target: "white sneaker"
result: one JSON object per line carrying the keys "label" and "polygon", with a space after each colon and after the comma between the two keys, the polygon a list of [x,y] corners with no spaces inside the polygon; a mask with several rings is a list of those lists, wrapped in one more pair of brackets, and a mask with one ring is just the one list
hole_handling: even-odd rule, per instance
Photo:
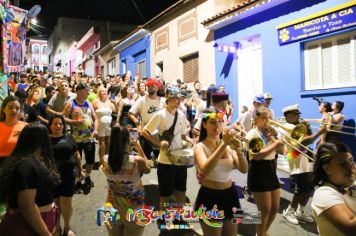
{"label": "white sneaker", "polygon": [[285,209],[282,214],[285,219],[289,222],[293,224],[297,225],[299,224],[298,220],[295,215],[295,212],[293,211],[287,211],[287,209]]}
{"label": "white sneaker", "polygon": [[313,223],[314,221],[314,219],[310,216],[306,214],[304,213],[306,212],[296,212],[295,215],[298,220],[308,223]]}

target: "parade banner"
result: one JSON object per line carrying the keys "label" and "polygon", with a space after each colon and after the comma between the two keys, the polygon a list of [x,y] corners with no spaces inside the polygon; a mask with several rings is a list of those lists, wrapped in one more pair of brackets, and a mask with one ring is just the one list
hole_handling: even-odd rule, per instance
{"label": "parade banner", "polygon": [[28,12],[29,11],[13,6],[9,6],[15,18],[10,22],[6,24],[6,31],[5,36],[6,46],[6,50],[4,56],[5,68],[5,72],[9,73],[12,72],[20,72],[24,70],[24,50],[27,30],[24,24],[25,18]]}
{"label": "parade banner", "polygon": [[356,26],[356,1],[352,1],[343,5],[333,8],[305,17],[301,19],[278,26],[277,27],[279,44],[283,45],[312,37],[318,36],[329,33],[345,29]]}
{"label": "parade banner", "polygon": [[0,104],[1,106],[2,102],[8,94],[7,95],[8,89],[8,83],[6,74],[0,73]]}

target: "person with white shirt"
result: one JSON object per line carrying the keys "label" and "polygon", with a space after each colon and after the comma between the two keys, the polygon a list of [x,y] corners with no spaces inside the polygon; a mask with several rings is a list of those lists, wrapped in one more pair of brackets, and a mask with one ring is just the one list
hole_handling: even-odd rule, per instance
{"label": "person with white shirt", "polygon": [[270,113],[270,119],[274,120],[276,119],[274,110],[270,108],[270,105],[273,98],[271,94],[272,93],[267,92],[265,93],[264,94],[265,104],[264,104],[267,109],[268,107],[268,109]]}
{"label": "person with white shirt", "polygon": [[276,153],[283,154],[284,150],[284,144],[282,140],[276,138],[276,133],[268,127],[269,113],[266,107],[260,107],[253,113],[253,119],[255,127],[248,132],[246,136],[248,143],[257,138],[262,140],[264,147],[259,151],[254,153],[252,148],[250,146],[250,167],[248,173],[248,188],[252,193],[258,209],[261,213],[261,224],[256,224],[256,231],[258,236],[266,236],[268,230],[276,216],[280,203],[280,187],[276,171],[276,164],[275,159]]}
{"label": "person with white shirt", "polygon": [[[181,101],[179,88],[173,87],[166,90],[166,108],[157,112],[145,126],[142,135],[151,142],[160,147],[160,153],[158,159],[158,163],[157,172],[160,197],[160,206],[164,206],[171,198],[180,204],[184,204],[187,178],[187,167],[175,165],[169,160],[169,151],[183,148],[182,140],[186,140],[186,129],[184,124],[185,120],[184,114],[179,109]],[[160,136],[160,140],[151,134],[157,129]]]}
{"label": "person with white shirt", "polygon": [[320,145],[317,151],[314,167],[314,184],[319,187],[315,191],[311,205],[314,217],[318,227],[319,234],[322,236],[332,236],[355,235],[356,229],[356,207],[349,205],[350,185],[352,185],[356,179],[356,169],[352,154],[346,145],[339,143],[327,143],[329,142]]}
{"label": "person with white shirt", "polygon": [[[253,127],[253,115],[256,110],[260,107],[264,105],[266,101],[265,102],[264,95],[262,94],[257,94],[254,96],[253,103],[253,109],[245,112],[242,114],[240,116],[236,122],[234,124],[235,127],[241,127],[246,133],[250,131]],[[249,201],[253,199],[253,197],[250,190],[249,190],[248,186],[244,186],[243,189],[244,198]],[[246,154],[247,160],[249,160],[249,154],[247,151]]]}
{"label": "person with white shirt", "polygon": [[[307,205],[310,194],[314,191],[313,178],[313,163],[305,155],[311,156],[311,153],[307,151],[299,145],[286,145],[287,154],[286,159],[288,160],[290,173],[290,184],[291,192],[294,194],[291,202],[287,208],[282,213],[283,217],[287,219],[287,221],[293,224],[299,224],[299,221],[310,223],[314,222],[313,218],[306,214],[305,207]],[[282,109],[287,125],[305,125],[307,132],[302,139],[298,141],[305,146],[312,144],[324,131],[326,129],[321,129],[317,132],[313,134],[309,125],[300,122],[300,113],[298,104],[293,104],[295,105],[288,106]],[[289,137],[284,136],[283,138],[290,144],[294,144],[290,138],[290,134],[285,134]],[[304,153],[304,155],[294,149],[296,148]]]}
{"label": "person with white shirt", "polygon": [[[140,134],[143,130],[143,128],[149,121],[154,115],[158,111],[163,109],[165,105],[165,100],[157,95],[157,91],[160,86],[160,84],[158,80],[154,78],[148,78],[146,83],[148,94],[136,100],[132,107],[130,108],[129,113],[129,117],[135,124]],[[152,143],[149,143],[145,138],[141,136],[140,139],[141,145],[145,154],[148,159],[152,159],[151,158],[152,151],[157,158],[159,150],[158,147],[153,147]]]}
{"label": "person with white shirt", "polygon": [[208,210],[214,209],[214,204],[218,209],[224,211],[223,227],[212,227],[201,221],[201,225],[204,235],[237,235],[237,224],[233,224],[232,220],[233,216],[233,208],[241,209],[236,187],[231,178],[232,170],[237,169],[242,173],[246,173],[248,169],[248,164],[246,159],[242,152],[242,142],[237,142],[234,138],[234,131],[232,127],[223,128],[224,124],[223,118],[225,114],[217,109],[206,109],[203,113],[201,129],[201,134],[199,138],[199,143],[195,145],[194,150],[198,179],[201,185],[198,194],[195,205],[196,212],[202,204]]}
{"label": "person with white shirt", "polygon": [[256,94],[253,101],[253,109],[242,114],[236,122],[239,125],[241,125],[245,132],[249,132],[253,127],[253,114],[257,109],[265,104],[266,100],[264,99],[264,95],[260,94]]}

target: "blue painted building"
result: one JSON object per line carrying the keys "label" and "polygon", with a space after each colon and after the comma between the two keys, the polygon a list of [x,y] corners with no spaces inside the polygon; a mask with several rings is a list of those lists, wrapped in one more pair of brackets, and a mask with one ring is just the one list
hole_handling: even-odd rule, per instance
{"label": "blue painted building", "polygon": [[129,34],[123,39],[119,41],[117,45],[114,46],[114,51],[119,54],[118,61],[120,75],[130,71],[133,76],[138,74],[140,78],[150,77],[150,36],[149,32],[140,27],[135,30]]}
{"label": "blue painted building", "polygon": [[216,84],[223,84],[232,96],[235,108],[234,118],[236,119],[238,115],[237,109],[244,105],[250,106],[252,102],[252,97],[255,93],[270,92],[273,97],[271,107],[275,112],[277,117],[283,116],[281,109],[286,106],[299,103],[303,118],[321,118],[317,102],[311,99],[315,96],[322,97],[328,101],[333,102],[339,100],[345,102],[344,114],[349,118],[356,118],[356,5],[356,1],[336,0],[273,0],[269,1],[250,1],[203,21],[204,26],[214,31],[215,44]]}

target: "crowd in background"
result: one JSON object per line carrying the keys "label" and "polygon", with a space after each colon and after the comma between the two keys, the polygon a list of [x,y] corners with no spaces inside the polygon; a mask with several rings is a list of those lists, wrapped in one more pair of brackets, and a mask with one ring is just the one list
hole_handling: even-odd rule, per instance
{"label": "crowd in background", "polygon": [[[145,200],[141,176],[156,167],[161,209],[165,209],[164,204],[171,201],[184,205],[187,183],[187,166],[176,165],[170,158],[170,151],[192,147],[198,179],[201,187],[197,192],[196,211],[202,204],[209,209],[216,205],[226,213],[222,228],[213,228],[201,222],[204,235],[237,235],[237,226],[231,223],[233,207],[241,209],[235,184],[231,179],[231,173],[234,169],[247,174],[247,185],[244,189],[245,198],[254,200],[261,215],[261,223],[256,225],[257,235],[269,235],[268,230],[273,222],[280,206],[280,181],[277,176],[277,159],[279,155],[285,156],[289,163],[292,201],[282,214],[290,224],[309,223],[316,221],[321,235],[353,235],[356,231],[356,194],[352,186],[356,177],[356,171],[352,155],[348,147],[338,142],[342,134],[330,132],[330,130],[340,131],[346,118],[342,113],[344,105],[340,100],[332,104],[322,100],[318,101],[322,124],[315,133],[301,117],[301,113],[297,104],[285,107],[282,111],[284,116],[283,124],[289,127],[303,126],[307,131],[296,141],[271,124],[271,120],[277,120],[270,106],[273,98],[271,93],[256,94],[250,109],[242,105],[237,121],[232,120],[234,106],[223,86],[212,85],[203,88],[198,80],[190,85],[180,80],[169,83],[161,79],[132,77],[130,71],[123,75],[100,77],[74,73],[70,77],[57,73],[29,72],[9,77],[9,95],[2,103],[0,117],[0,201],[7,211],[0,225],[0,235],[77,235],[70,224],[73,213],[72,200],[75,193],[89,194],[95,184],[91,178],[91,173],[98,159],[100,169],[106,174],[108,185],[107,201],[122,215],[130,208],[144,206]],[[144,227],[122,220],[115,226],[108,224],[108,235],[141,235]],[[311,205],[313,216],[309,215],[305,208],[317,185]],[[317,141],[316,153],[308,147]],[[63,219],[63,226],[58,219],[59,214]],[[167,223],[164,219],[159,221],[159,225]],[[97,146],[99,158],[95,157]],[[252,142],[258,142],[251,148]],[[256,152],[252,148],[260,148]]]}

